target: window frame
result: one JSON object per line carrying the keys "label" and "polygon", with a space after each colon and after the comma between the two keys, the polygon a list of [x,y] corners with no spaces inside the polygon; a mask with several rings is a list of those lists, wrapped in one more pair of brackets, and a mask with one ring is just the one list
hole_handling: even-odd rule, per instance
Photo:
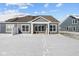
{"label": "window frame", "polygon": [[[51,32],[57,32],[57,24],[50,24],[49,27],[49,31]],[[52,30],[52,31],[50,31],[50,25],[52,25]],[[55,26],[55,31],[53,31],[54,30],[53,26]]]}
{"label": "window frame", "polygon": [[[30,24],[21,24],[21,30],[23,32],[31,32],[30,31]],[[25,30],[26,31],[23,31],[23,27],[22,26],[25,26]],[[26,27],[27,26],[28,26],[28,31],[27,31],[26,30],[27,30]]]}
{"label": "window frame", "polygon": [[[42,32],[46,31],[44,25],[42,24],[38,24],[34,27],[36,27],[35,30],[36,32]],[[36,29],[37,29],[38,30],[36,30]]]}
{"label": "window frame", "polygon": [[72,24],[78,24],[78,20],[77,19],[73,19],[72,22]]}
{"label": "window frame", "polygon": [[[52,31],[52,28],[49,28],[50,31]],[[52,25],[48,26],[51,27],[52,27]]]}
{"label": "window frame", "polygon": [[[6,30],[6,32],[12,32],[14,25],[15,24],[6,24]],[[7,29],[11,29],[9,30],[7,30]]]}

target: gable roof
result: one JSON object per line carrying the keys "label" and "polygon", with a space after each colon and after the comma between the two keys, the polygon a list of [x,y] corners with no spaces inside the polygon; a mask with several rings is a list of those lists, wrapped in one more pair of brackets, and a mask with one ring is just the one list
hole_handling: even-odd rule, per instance
{"label": "gable roof", "polygon": [[[25,17],[18,17],[6,20],[6,22],[26,22],[31,21],[36,18],[40,16],[24,16]],[[42,17],[43,17],[52,22],[60,22],[54,18],[55,17],[49,16],[41,16]]]}

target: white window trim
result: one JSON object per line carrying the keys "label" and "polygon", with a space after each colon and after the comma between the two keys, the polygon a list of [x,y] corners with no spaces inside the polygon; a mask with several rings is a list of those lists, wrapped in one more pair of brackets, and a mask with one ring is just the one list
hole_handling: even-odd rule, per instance
{"label": "white window trim", "polygon": [[74,19],[72,19],[72,24],[75,24],[73,23]]}
{"label": "white window trim", "polygon": [[[14,24],[6,24],[6,32],[12,32],[13,30]],[[7,31],[8,25],[10,26],[11,31]]]}
{"label": "white window trim", "polygon": [[[77,23],[75,23],[75,21],[77,19],[73,19],[72,21],[72,25],[73,24],[78,24],[78,20]],[[73,22],[74,20],[74,23]]]}
{"label": "white window trim", "polygon": [[[45,31],[39,31],[38,27],[43,25],[38,25],[37,27],[37,31],[35,32],[43,32]],[[42,30],[42,28],[40,29]]]}
{"label": "white window trim", "polygon": [[[27,33],[25,32],[30,32],[30,25],[29,24],[25,24],[21,24],[21,32],[25,33],[23,32]],[[22,31],[22,27],[23,25],[27,26],[28,25],[29,29],[28,31]]]}
{"label": "white window trim", "polygon": [[50,24],[49,27],[50,30],[50,25],[53,25],[51,26],[55,25],[56,26],[56,30],[54,31],[49,31],[52,32],[57,32],[57,24]]}

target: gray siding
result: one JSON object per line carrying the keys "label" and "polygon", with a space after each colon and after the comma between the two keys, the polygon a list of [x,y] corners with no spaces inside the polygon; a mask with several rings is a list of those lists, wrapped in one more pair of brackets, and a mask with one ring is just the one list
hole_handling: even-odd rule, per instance
{"label": "gray siding", "polygon": [[5,28],[6,30],[6,25],[1,23],[0,26],[0,33],[5,33],[6,32]]}
{"label": "gray siding", "polygon": [[[73,31],[79,32],[79,20],[77,24],[72,24],[73,17],[72,19],[72,17],[68,17],[60,26],[60,30],[63,31]],[[76,29],[74,30],[74,26]],[[70,25],[71,28],[69,28]],[[67,28],[68,26],[68,30]]]}
{"label": "gray siding", "polygon": [[[26,23],[18,24],[20,23],[16,24],[11,28],[14,29],[14,32],[19,33],[17,32],[16,32],[19,27],[20,31],[21,29],[21,25],[24,24],[28,24],[30,27],[30,32],[27,33],[31,33],[31,24]],[[3,24],[5,23],[0,23],[0,33],[12,33],[12,31],[10,32],[6,32],[6,24],[9,24],[7,23]],[[16,27],[16,31],[15,31],[14,27],[15,29]],[[10,24],[11,24],[11,23],[10,22]]]}
{"label": "gray siding", "polygon": [[42,18],[39,18],[34,21],[32,22],[48,22],[48,21]]}

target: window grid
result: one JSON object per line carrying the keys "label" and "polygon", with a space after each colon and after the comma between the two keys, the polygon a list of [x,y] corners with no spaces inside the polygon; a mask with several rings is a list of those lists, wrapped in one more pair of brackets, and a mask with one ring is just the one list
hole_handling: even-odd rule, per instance
{"label": "window grid", "polygon": [[22,31],[25,32],[29,32],[29,25],[22,25]]}

